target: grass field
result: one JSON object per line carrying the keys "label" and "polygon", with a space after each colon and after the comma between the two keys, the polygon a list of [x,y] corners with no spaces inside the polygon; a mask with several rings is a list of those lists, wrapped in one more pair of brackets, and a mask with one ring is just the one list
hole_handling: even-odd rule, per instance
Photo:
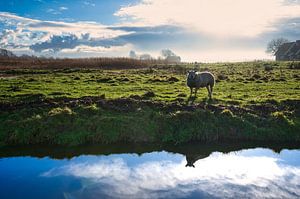
{"label": "grass field", "polygon": [[[205,141],[216,141],[225,139],[240,140],[248,139],[253,140],[300,141],[300,121],[299,117],[300,87],[300,77],[299,62],[258,62],[175,65],[171,66],[161,65],[138,69],[109,70],[93,69],[18,69],[10,70],[6,69],[0,71],[0,102],[2,110],[0,114],[0,141],[3,145],[12,144],[46,143],[63,144],[83,144],[88,142],[107,143],[123,141],[138,142],[161,141],[178,143],[196,140]],[[208,100],[206,89],[200,89],[196,99],[189,98],[190,91],[186,85],[186,72],[192,68],[201,71],[208,70],[216,76],[216,82],[212,100]],[[103,105],[103,101],[114,104],[108,108]],[[118,99],[131,99],[122,104]],[[126,110],[127,106],[135,108]],[[191,112],[188,107],[194,108]],[[75,99],[80,100],[74,104]]]}
{"label": "grass field", "polygon": [[[24,96],[41,94],[46,98],[68,97],[75,98],[86,96],[98,96],[104,94],[106,98],[113,98],[128,97],[131,95],[141,95],[150,90],[155,93],[153,100],[159,100],[167,102],[175,100],[181,97],[184,99],[189,95],[189,90],[186,85],[186,72],[190,69],[207,70],[215,74],[217,81],[214,91],[214,99],[219,102],[224,103],[233,103],[240,104],[261,102],[272,99],[278,101],[288,99],[294,99],[298,100],[300,95],[300,86],[299,88],[300,73],[298,69],[290,69],[288,62],[279,63],[249,62],[251,63],[204,64],[199,67],[191,65],[183,66],[155,67],[143,69],[123,70],[103,70],[73,69],[51,70],[8,70],[0,72],[1,78],[0,87],[1,91],[0,102],[8,102],[21,100]],[[208,95],[206,89],[201,89],[198,96],[197,101],[202,100]]]}

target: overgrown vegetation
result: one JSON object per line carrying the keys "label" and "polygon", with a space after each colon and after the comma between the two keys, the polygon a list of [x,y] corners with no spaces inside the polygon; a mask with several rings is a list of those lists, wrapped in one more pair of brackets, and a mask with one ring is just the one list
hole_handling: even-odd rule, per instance
{"label": "overgrown vegetation", "polygon": [[30,69],[28,68],[35,69],[46,69],[51,70],[56,69],[81,68],[90,69],[88,68],[105,69],[121,69],[144,68],[151,65],[156,64],[167,64],[167,60],[154,60],[156,59],[148,60],[141,60],[121,57],[115,58],[104,57],[90,58],[53,58],[31,57],[0,57],[0,70],[7,69],[25,69],[23,68]]}
{"label": "overgrown vegetation", "polygon": [[[142,142],[164,142],[179,143],[198,140],[208,142],[226,140],[235,140],[300,141],[300,104],[300,70],[296,67],[299,62],[244,62],[240,63],[192,64],[168,66],[164,65],[152,65],[146,68],[122,70],[82,69],[4,69],[0,71],[0,141],[2,145],[42,143],[77,145],[87,143]],[[207,91],[203,89],[199,90],[197,99],[189,98],[189,90],[186,86],[185,77],[186,72],[191,69],[208,70],[214,74],[217,80],[213,95],[213,100],[208,100]]]}

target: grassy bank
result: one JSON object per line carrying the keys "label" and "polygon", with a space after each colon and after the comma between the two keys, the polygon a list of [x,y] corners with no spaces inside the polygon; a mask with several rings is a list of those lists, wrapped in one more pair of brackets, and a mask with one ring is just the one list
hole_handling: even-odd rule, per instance
{"label": "grassy bank", "polygon": [[[295,63],[283,62],[252,62],[246,63],[205,64],[201,65],[156,66],[144,69],[120,70],[94,70],[78,69],[46,70],[29,70],[25,69],[1,71],[0,87],[1,91],[0,100],[0,145],[36,144],[45,143],[67,145],[76,145],[90,143],[147,142],[181,143],[192,141],[210,142],[227,140],[232,141],[248,140],[257,141],[287,141],[300,142],[300,119],[299,115],[300,93],[300,72]],[[201,89],[197,98],[189,98],[189,90],[185,84],[185,75],[186,71],[195,68],[202,70],[208,70],[214,73],[217,80],[213,100],[208,100],[206,90]]]}
{"label": "grassy bank", "polygon": [[270,112],[263,115],[250,113],[255,110],[236,109],[232,106],[225,107],[211,105],[206,108],[204,104],[195,106],[167,105],[125,99],[108,102],[104,100],[94,100],[92,104],[88,105],[79,103],[75,104],[70,102],[62,106],[62,102],[58,107],[53,104],[47,106],[37,107],[27,107],[11,111],[2,112],[0,119],[0,139],[2,143],[6,145],[25,144],[36,144],[45,143],[67,145],[76,145],[88,143],[144,142],[163,142],[180,143],[192,141],[201,141],[205,142],[222,141],[226,140],[231,141],[245,140],[260,141],[266,140],[271,141],[300,141],[300,124],[299,117],[293,114],[287,116],[281,111]]}

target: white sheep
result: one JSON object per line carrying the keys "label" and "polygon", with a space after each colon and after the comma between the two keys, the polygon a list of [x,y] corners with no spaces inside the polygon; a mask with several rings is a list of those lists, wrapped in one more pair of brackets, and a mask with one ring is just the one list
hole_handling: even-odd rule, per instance
{"label": "white sheep", "polygon": [[193,88],[195,88],[195,96],[196,98],[197,90],[200,88],[206,87],[207,89],[209,98],[211,99],[214,85],[215,83],[215,79],[213,74],[209,72],[206,71],[204,72],[188,71],[187,78],[187,85],[190,89],[191,90],[191,94],[190,94],[191,96],[193,92]]}

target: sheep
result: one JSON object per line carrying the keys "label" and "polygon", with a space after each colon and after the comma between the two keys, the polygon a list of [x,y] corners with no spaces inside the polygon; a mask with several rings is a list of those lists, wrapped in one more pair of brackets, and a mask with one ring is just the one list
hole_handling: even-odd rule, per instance
{"label": "sheep", "polygon": [[195,89],[195,98],[197,94],[197,90],[200,88],[206,87],[207,89],[209,98],[211,99],[214,85],[215,83],[215,79],[213,74],[209,72],[205,71],[206,72],[188,71],[187,78],[187,85],[190,89],[191,90],[191,94],[190,94],[192,97],[193,89],[194,87]]}

